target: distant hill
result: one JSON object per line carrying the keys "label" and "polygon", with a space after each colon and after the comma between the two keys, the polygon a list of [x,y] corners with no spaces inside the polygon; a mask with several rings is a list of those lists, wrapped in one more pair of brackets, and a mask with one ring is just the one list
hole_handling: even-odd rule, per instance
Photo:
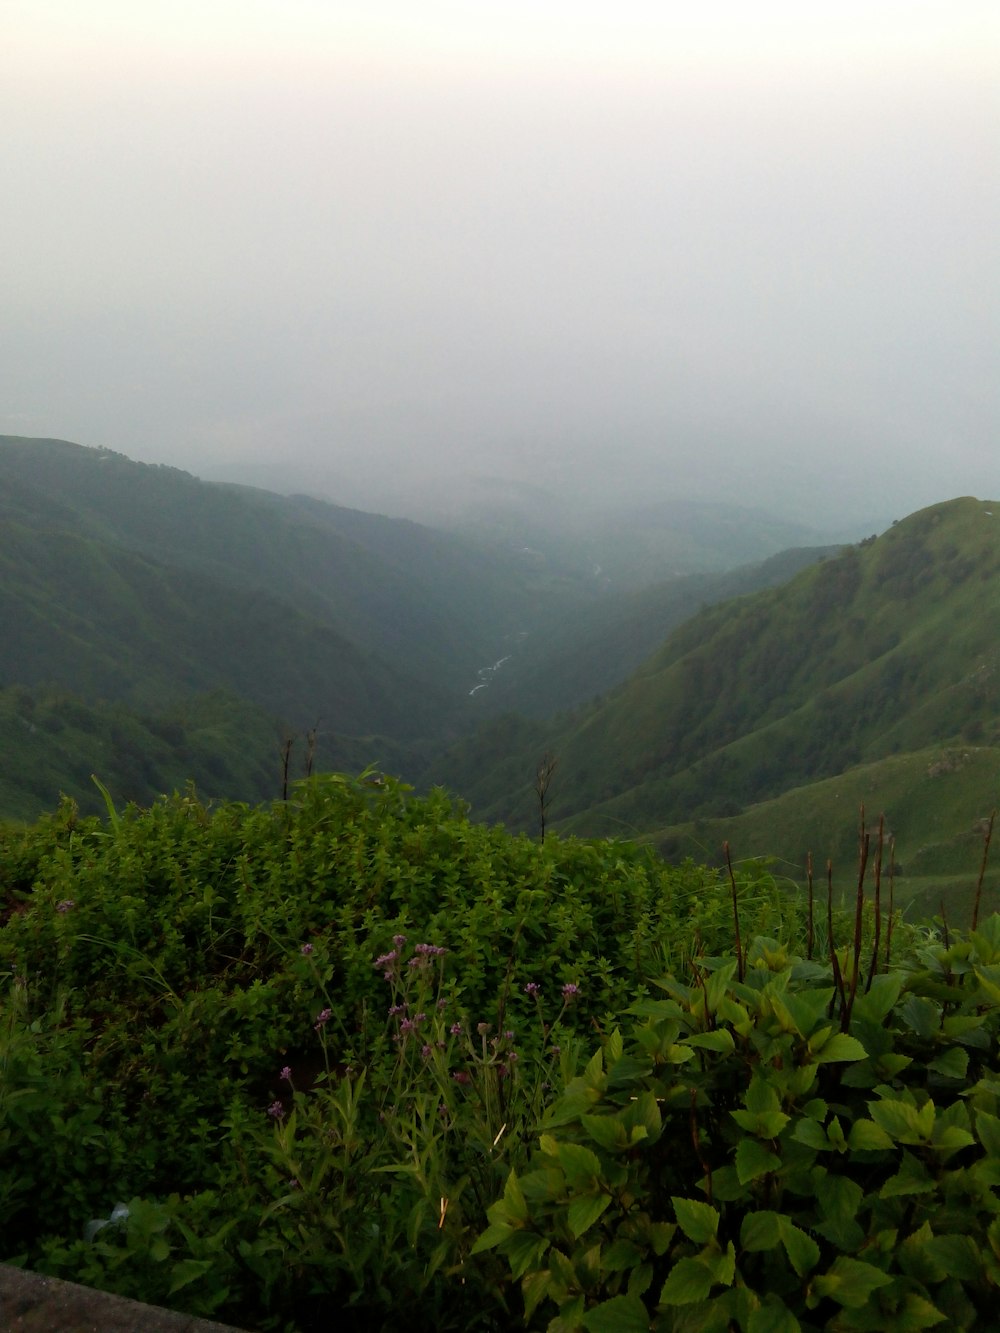
{"label": "distant hill", "polygon": [[688,574],[633,592],[610,594],[573,608],[521,642],[513,655],[475,700],[481,712],[488,714],[516,711],[535,718],[545,718],[589,701],[628,678],[661,644],[671,630],[709,605],[786,582],[799,570],[838,553],[840,547],[791,548],[760,562],[720,573]]}
{"label": "distant hill", "polygon": [[[571,704],[580,696],[578,636],[587,624],[599,635],[589,657],[602,662],[601,686],[626,676],[634,660],[603,650],[618,600],[589,566],[589,553],[568,547],[550,554],[437,531],[409,521],[358,512],[303,495],[282,496],[245,486],[206,483],[178,469],[137,463],[118,453],[55,440],[0,436],[0,691],[6,738],[7,784],[0,792],[0,811],[35,814],[65,790],[91,804],[96,798],[90,772],[119,785],[118,796],[140,800],[191,776],[230,797],[273,795],[283,738],[316,729],[316,765],[360,768],[372,760],[418,778],[432,752],[474,725],[484,712],[482,695],[470,696],[483,668],[523,646],[547,644],[554,625],[573,628],[551,645],[564,655],[545,676],[555,698]],[[704,562],[714,515],[705,515],[701,540],[690,531],[691,563]],[[221,748],[213,763],[208,749],[213,736]]]}
{"label": "distant hill", "polygon": [[[63,791],[93,795],[90,772],[125,784],[118,796],[139,799],[188,777],[216,782],[209,792],[250,799],[275,793],[281,737],[318,728],[316,765],[361,768],[373,760],[409,773],[422,768],[426,739],[455,735],[479,666],[496,658],[510,626],[530,623],[539,603],[529,570],[412,523],[356,513],[302,497],[284,498],[246,488],[208,485],[178,470],[140,464],[110,452],[57,441],[0,437],[0,690],[22,691],[7,708],[6,790],[32,799],[0,798],[0,812],[39,813]],[[205,695],[235,701],[225,711],[229,722],[243,710],[244,730],[216,726],[220,705],[207,708],[214,720],[201,729],[223,745],[214,767],[189,733],[171,743],[178,713]],[[59,711],[77,721],[60,736]],[[110,730],[120,737],[117,750],[100,742]],[[124,763],[127,744],[135,750],[136,762]]]}
{"label": "distant hill", "polygon": [[[924,509],[873,538],[805,570],[783,586],[710,607],[677,628],[633,676],[599,702],[553,724],[499,719],[453,751],[454,787],[470,799],[478,816],[530,828],[535,818],[531,785],[539,754],[546,749],[558,757],[548,818],[563,830],[594,835],[651,835],[699,819],[711,822],[712,836],[746,809],[743,827],[753,826],[750,807],[890,756],[964,745],[989,749],[1000,743],[1000,505],[964,498]],[[812,842],[807,820],[788,825],[779,850],[798,853]],[[967,827],[997,800],[996,779],[967,813]]]}
{"label": "distant hill", "polygon": [[531,553],[567,571],[575,571],[618,593],[698,572],[719,572],[763,560],[789,548],[828,544],[838,540],[807,524],[793,523],[755,508],[680,499],[643,504],[614,502],[573,506],[557,494],[496,479],[483,479],[454,512],[441,514],[436,521],[467,538]]}
{"label": "distant hill", "polygon": [[136,463],[120,454],[61,441],[0,437],[0,518],[40,533],[61,532],[102,545],[118,547],[176,570],[191,571],[242,593],[260,592],[331,628],[360,652],[375,655],[397,672],[438,689],[464,691],[510,630],[520,629],[533,612],[530,578],[521,563],[411,522],[352,511],[304,497],[284,497],[251,488],[205,483],[178,469]]}

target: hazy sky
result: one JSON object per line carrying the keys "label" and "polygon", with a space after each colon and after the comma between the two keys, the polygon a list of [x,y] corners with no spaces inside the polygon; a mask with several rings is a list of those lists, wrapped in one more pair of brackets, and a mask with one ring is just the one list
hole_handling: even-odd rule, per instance
{"label": "hazy sky", "polygon": [[966,492],[1000,499],[1000,283],[1000,7],[995,0],[660,0],[656,3],[382,0],[0,0],[0,432],[59,436],[202,472],[260,464],[354,504],[399,510],[491,474],[582,495],[707,496],[758,503],[807,519],[893,513]]}

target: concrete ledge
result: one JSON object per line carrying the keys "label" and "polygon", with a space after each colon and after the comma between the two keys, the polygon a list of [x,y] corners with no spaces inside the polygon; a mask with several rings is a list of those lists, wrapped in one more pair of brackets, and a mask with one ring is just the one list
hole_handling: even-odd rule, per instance
{"label": "concrete ledge", "polygon": [[229,1326],[156,1307],[73,1283],[0,1264],[0,1329],[5,1333],[242,1333]]}

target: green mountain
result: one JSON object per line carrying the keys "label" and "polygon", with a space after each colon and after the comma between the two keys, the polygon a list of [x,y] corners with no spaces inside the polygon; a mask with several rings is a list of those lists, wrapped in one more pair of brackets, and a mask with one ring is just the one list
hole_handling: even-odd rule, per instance
{"label": "green mountain", "polygon": [[629,677],[658,648],[670,631],[706,606],[751,592],[785,583],[801,569],[839,552],[840,547],[810,547],[788,549],[763,561],[724,572],[683,575],[635,592],[615,592],[578,606],[519,643],[510,660],[475,699],[481,711],[492,714],[514,711],[538,718],[550,716],[591,700]]}
{"label": "green mountain", "polygon": [[[362,768],[373,761],[409,772],[420,772],[429,740],[457,734],[477,669],[499,653],[506,632],[538,615],[539,592],[520,563],[487,556],[457,539],[413,524],[344,510],[302,497],[284,498],[246,488],[210,485],[174,469],[142,465],[115,454],[58,441],[0,438],[0,691],[21,691],[6,700],[5,786],[0,791],[0,811],[28,817],[53,804],[61,789],[92,805],[91,772],[98,772],[120,798],[141,800],[193,777],[213,794],[262,800],[280,792],[279,754],[284,736],[316,729],[315,766]],[[222,745],[213,765],[193,723],[177,727],[177,718],[194,709],[211,716],[199,730]],[[44,725],[21,714],[35,708]]]}
{"label": "green mountain", "polygon": [[[540,754],[546,750],[558,757],[548,818],[563,830],[590,834],[658,835],[668,843],[695,818],[711,822],[712,837],[745,809],[744,829],[755,825],[751,807],[891,756],[944,748],[941,759],[923,758],[924,770],[944,761],[954,746],[989,747],[1000,743],[1000,606],[996,594],[1000,565],[1000,506],[966,498],[924,509],[885,532],[801,572],[786,585],[707,608],[677,629],[632,677],[599,702],[553,724],[501,718],[452,752],[453,786],[472,800],[477,816],[531,828],[537,819],[532,783]],[[797,859],[814,841],[813,825],[804,805],[776,842],[747,837],[747,850],[777,851]],[[996,772],[963,817],[970,828],[997,801]],[[868,794],[876,804],[895,789],[877,786]],[[840,825],[853,829],[853,812]],[[905,813],[889,809],[893,821]]]}
{"label": "green mountain", "polygon": [[468,543],[408,521],[360,513],[304,497],[284,497],[246,487],[209,484],[177,469],[137,463],[119,454],[60,441],[0,437],[0,521],[26,526],[43,536],[59,532],[129,552],[173,569],[191,572],[244,595],[251,591],[287,605],[314,622],[324,623],[360,650],[434,690],[468,691],[482,663],[494,660],[507,632],[529,628],[534,615],[540,614],[523,561],[481,551]]}

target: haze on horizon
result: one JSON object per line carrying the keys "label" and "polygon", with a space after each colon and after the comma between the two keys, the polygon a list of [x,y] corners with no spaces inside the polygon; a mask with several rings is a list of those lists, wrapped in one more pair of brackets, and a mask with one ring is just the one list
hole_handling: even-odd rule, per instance
{"label": "haze on horizon", "polygon": [[578,505],[621,499],[711,498],[757,505],[820,527],[895,515],[962,493],[1000,498],[997,240],[1000,230],[1000,10],[992,0],[711,3],[475,2],[196,0],[0,0],[0,153],[3,304],[0,320],[0,433],[61,437],[214,476],[323,493],[345,504],[424,516],[480,492],[484,476],[551,491]]}

